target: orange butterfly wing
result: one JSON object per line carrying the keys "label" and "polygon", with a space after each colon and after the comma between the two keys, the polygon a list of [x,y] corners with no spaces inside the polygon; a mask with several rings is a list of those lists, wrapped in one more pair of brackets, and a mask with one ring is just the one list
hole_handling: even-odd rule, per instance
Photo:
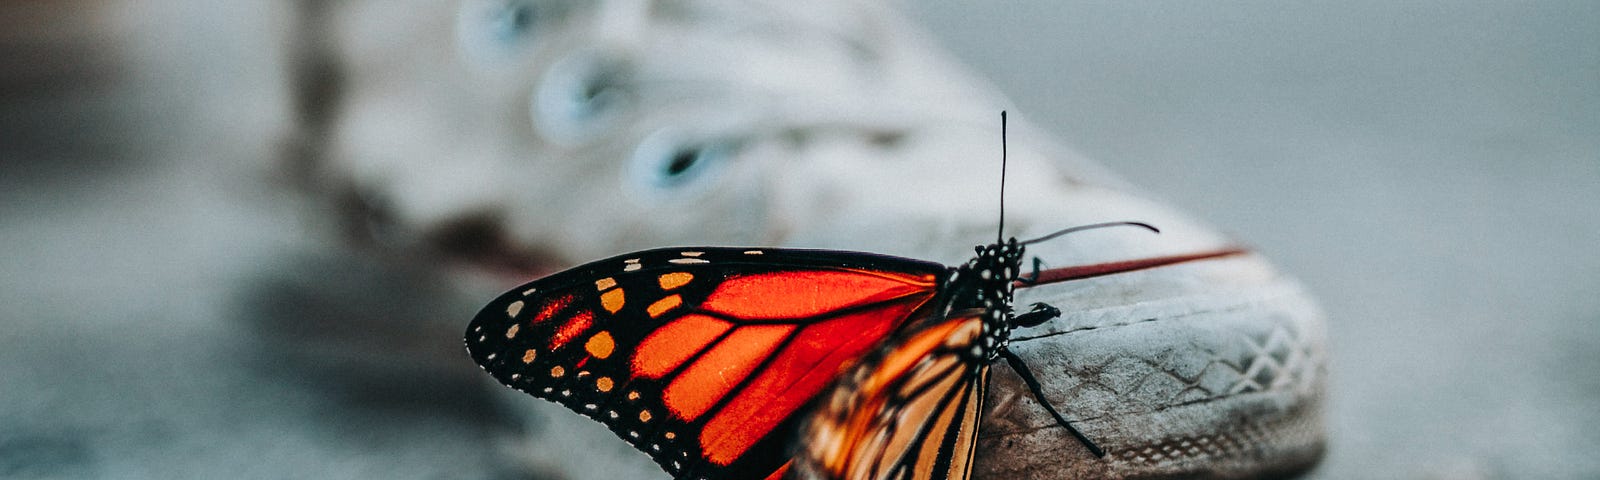
{"label": "orange butterfly wing", "polygon": [[557,402],[603,423],[677,477],[719,479],[777,477],[787,468],[787,442],[793,438],[799,412],[836,380],[843,368],[870,352],[928,307],[948,269],[940,264],[870,254],[786,249],[682,248],[645,251],[595,262],[526,284],[491,302],[468,326],[466,341],[470,355],[495,378],[514,389]]}
{"label": "orange butterfly wing", "polygon": [[984,332],[981,313],[967,313],[916,327],[858,365],[823,401],[802,429],[795,469],[799,478],[839,480],[906,479],[927,480],[967,479],[970,474],[989,371],[989,363],[974,350]]}

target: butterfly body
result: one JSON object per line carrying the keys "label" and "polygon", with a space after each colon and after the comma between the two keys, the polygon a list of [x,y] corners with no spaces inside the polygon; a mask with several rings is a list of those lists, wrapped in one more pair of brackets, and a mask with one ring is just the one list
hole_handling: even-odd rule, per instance
{"label": "butterfly body", "polygon": [[965,264],[952,270],[942,289],[947,297],[945,310],[932,317],[940,319],[952,317],[954,313],[966,310],[974,311],[983,317],[983,326],[980,345],[975,345],[974,355],[985,360],[992,361],[1009,342],[1009,336],[1014,324],[1011,304],[1023,257],[1023,248],[1014,238],[1006,243],[999,243],[975,248],[977,255]]}

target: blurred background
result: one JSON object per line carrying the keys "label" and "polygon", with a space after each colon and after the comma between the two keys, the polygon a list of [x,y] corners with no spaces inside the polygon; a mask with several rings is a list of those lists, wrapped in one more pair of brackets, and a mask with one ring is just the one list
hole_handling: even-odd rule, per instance
{"label": "blurred background", "polygon": [[[343,81],[378,96],[371,123],[417,114],[455,121],[450,110],[505,108],[490,96],[457,94],[501,88],[492,81],[472,83],[430,59],[454,54],[495,65],[497,52],[456,37],[474,2],[365,3],[126,1],[6,2],[0,11],[0,337],[0,477],[495,478],[520,476],[526,467],[504,463],[504,426],[473,372],[454,344],[433,345],[425,331],[457,331],[498,281],[475,277],[445,284],[399,260],[413,250],[386,244],[384,201],[327,171],[381,172],[390,166],[322,160],[362,131],[338,125],[340,140],[326,137],[332,121],[304,89],[328,80],[328,50],[382,73]],[[1009,2],[987,5],[906,2],[898,7],[1048,133],[1147,191],[1250,242],[1319,295],[1330,319],[1329,453],[1312,478],[1600,478],[1600,327],[1600,103],[1600,2],[1418,2]],[[544,260],[477,242],[480,225],[469,222],[427,232],[436,247],[499,255],[466,260],[537,272]],[[417,164],[433,178],[448,179],[453,168]],[[490,136],[503,124],[453,125]]]}

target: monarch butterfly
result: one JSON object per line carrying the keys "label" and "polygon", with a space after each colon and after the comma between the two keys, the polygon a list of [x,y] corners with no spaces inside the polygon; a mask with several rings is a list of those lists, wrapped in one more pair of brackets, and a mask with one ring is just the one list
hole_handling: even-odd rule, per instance
{"label": "monarch butterfly", "polygon": [[[1025,245],[1075,231],[1117,225],[1151,226],[1131,221],[1076,227],[1022,243],[1015,239],[977,248],[977,257],[959,266],[868,253],[803,249],[696,247],[647,250],[593,262],[528,283],[493,300],[469,323],[465,342],[470,356],[497,380],[514,389],[558,403],[601,422],[679,479],[776,479],[792,473],[834,478],[967,478],[990,361],[1006,357],[1038,395],[1037,383],[1006,346],[1011,328],[1038,324],[1060,314],[1054,307],[1040,305],[1016,315],[1010,305],[1015,287],[1140,269],[1229,254],[1220,252],[1084,266],[1020,275]],[[1098,455],[1102,452],[1042,400],[1058,421]],[[791,459],[791,444],[803,427],[802,449]]]}

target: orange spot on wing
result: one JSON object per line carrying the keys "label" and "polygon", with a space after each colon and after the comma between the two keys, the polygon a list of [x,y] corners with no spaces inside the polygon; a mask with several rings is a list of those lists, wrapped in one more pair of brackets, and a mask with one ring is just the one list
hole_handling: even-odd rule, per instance
{"label": "orange spot on wing", "polygon": [[593,314],[587,311],[580,311],[575,314],[552,335],[549,350],[557,350],[581,335],[591,327],[593,323]]}
{"label": "orange spot on wing", "polygon": [[919,294],[931,296],[934,290],[934,278],[930,275],[915,275],[855,270],[812,270],[808,271],[786,271],[736,276],[725,281],[700,305],[703,309],[742,318],[759,319],[802,318],[826,312]]}
{"label": "orange spot on wing", "polygon": [[609,392],[614,386],[614,382],[611,378],[607,377],[601,377],[596,380],[596,388],[601,392]]}
{"label": "orange spot on wing", "polygon": [[536,358],[537,354],[536,350],[532,349],[527,349],[524,354],[522,358],[523,363],[528,364],[532,363]]}
{"label": "orange spot on wing", "polygon": [[609,278],[603,278],[596,281],[596,286],[597,290],[602,291],[613,287],[617,285],[617,283],[614,278],[607,277]]}
{"label": "orange spot on wing", "polygon": [[753,325],[738,328],[724,340],[703,355],[694,359],[684,371],[665,388],[662,398],[670,410],[686,421],[693,421],[707,411],[755,369],[758,364],[775,350],[783,339],[796,329],[794,325]]}
{"label": "orange spot on wing", "polygon": [[608,312],[615,313],[621,309],[625,303],[625,297],[623,289],[618,288],[613,290],[607,291],[601,294],[601,304]]}
{"label": "orange spot on wing", "polygon": [[615,343],[610,333],[606,331],[601,331],[592,337],[586,342],[585,347],[586,351],[595,358],[604,359],[608,358],[613,352],[615,347]]}
{"label": "orange spot on wing", "polygon": [[732,327],[730,323],[704,315],[692,314],[680,318],[665,325],[653,332],[640,343],[635,352],[632,362],[635,374],[645,378],[658,378],[673,370]]}
{"label": "orange spot on wing", "polygon": [[682,299],[680,295],[675,294],[664,298],[653,303],[647,307],[647,312],[651,318],[656,318],[667,311],[682,304]]}
{"label": "orange spot on wing", "polygon": [[664,290],[671,290],[682,286],[690,282],[695,277],[687,272],[672,272],[661,275],[658,279],[660,287]]}
{"label": "orange spot on wing", "polygon": [[723,409],[708,421],[700,438],[708,459],[717,464],[726,465],[738,458],[796,411],[834,382],[845,365],[864,355],[888,337],[921,304],[917,303],[899,303],[890,308],[872,310],[829,320],[805,327],[787,347],[782,350],[764,370]]}

